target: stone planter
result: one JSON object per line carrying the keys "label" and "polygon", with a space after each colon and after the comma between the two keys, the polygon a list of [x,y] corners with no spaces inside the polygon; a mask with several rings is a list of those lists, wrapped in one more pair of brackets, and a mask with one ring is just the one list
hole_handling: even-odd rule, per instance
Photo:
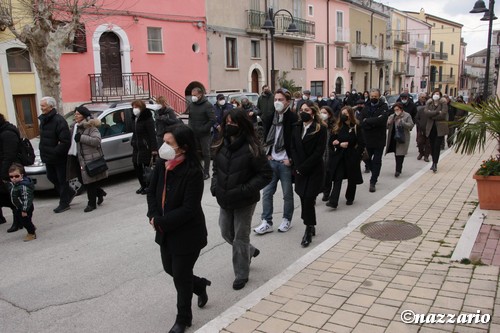
{"label": "stone planter", "polygon": [[473,177],[477,182],[477,186],[479,201],[479,207],[482,209],[496,210],[500,210],[500,176],[486,176],[474,175]]}

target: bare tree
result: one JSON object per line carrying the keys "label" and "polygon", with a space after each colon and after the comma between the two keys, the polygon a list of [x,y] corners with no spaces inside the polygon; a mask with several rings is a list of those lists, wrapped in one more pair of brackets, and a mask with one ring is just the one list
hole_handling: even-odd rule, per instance
{"label": "bare tree", "polygon": [[43,95],[54,97],[58,104],[58,110],[62,112],[61,78],[60,71],[60,58],[65,49],[72,44],[77,30],[80,26],[80,19],[86,11],[95,12],[100,1],[96,0],[0,0],[0,28],[8,29],[18,40],[25,44],[33,60],[39,76]]}

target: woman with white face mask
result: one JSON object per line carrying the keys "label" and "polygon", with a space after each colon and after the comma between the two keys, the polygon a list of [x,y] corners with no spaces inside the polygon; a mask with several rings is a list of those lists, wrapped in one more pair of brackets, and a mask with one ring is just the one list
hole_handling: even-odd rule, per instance
{"label": "woman with white face mask", "polygon": [[386,149],[385,154],[393,152],[395,155],[396,168],[395,169],[395,178],[399,177],[401,173],[405,156],[408,152],[410,141],[410,132],[414,125],[411,115],[403,110],[404,107],[402,103],[396,102],[393,107],[394,113],[388,117],[387,126],[388,131],[387,138]]}
{"label": "woman with white face mask", "polygon": [[207,244],[207,232],[205,218],[201,204],[203,193],[204,184],[202,167],[196,151],[195,137],[193,132],[187,125],[179,124],[167,127],[167,132],[163,135],[164,143],[159,150],[159,157],[151,178],[151,183],[147,195],[148,210],[147,214],[150,224],[156,232],[155,242],[160,246],[160,252],[163,267],[166,273],[172,276],[177,293],[177,314],[175,322],[169,332],[182,333],[192,324],[192,315],[191,302],[193,293],[198,296],[197,303],[198,307],[203,308],[208,301],[207,286],[211,285],[210,280],[193,275],[193,269],[201,251]]}
{"label": "woman with white face mask", "polygon": [[145,103],[141,100],[134,100],[131,104],[133,111],[132,119],[134,123],[132,130],[133,134],[131,142],[133,149],[132,159],[135,172],[141,187],[135,192],[138,194],[146,194],[149,180],[144,178],[144,167],[150,164],[152,156],[157,154],[157,144],[155,126],[151,111],[147,109]]}
{"label": "woman with white face mask", "polygon": [[424,111],[424,113],[427,117],[426,130],[425,134],[429,139],[431,147],[432,163],[431,169],[433,172],[437,172],[437,166],[439,159],[441,147],[445,135],[448,135],[448,107],[446,99],[442,97],[440,90],[436,90],[431,94],[432,98],[427,101]]}

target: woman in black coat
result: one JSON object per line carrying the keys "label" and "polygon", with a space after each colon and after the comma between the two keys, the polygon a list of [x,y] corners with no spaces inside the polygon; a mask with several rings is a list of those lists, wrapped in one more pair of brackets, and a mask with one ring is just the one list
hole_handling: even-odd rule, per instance
{"label": "woman in black coat", "polygon": [[212,283],[205,278],[201,278],[193,274],[193,268],[199,256],[201,249],[207,245],[207,232],[204,213],[201,206],[204,184],[202,167],[196,154],[196,146],[193,131],[187,126],[180,124],[168,128],[164,135],[164,142],[159,151],[159,157],[152,175],[150,188],[147,194],[148,211],[147,215],[156,232],[155,240],[160,246],[161,259],[165,271],[172,276],[177,292],[177,314],[176,321],[169,333],[182,333],[192,322],[191,300],[193,293],[198,295],[198,307],[204,307],[208,300],[206,287]]}
{"label": "woman in black coat", "polygon": [[315,235],[316,216],[315,209],[315,201],[318,194],[323,191],[324,183],[324,171],[323,154],[326,146],[327,130],[320,119],[318,107],[311,100],[306,100],[301,106],[299,116],[300,121],[294,126],[292,133],[291,150],[292,154],[292,162],[295,173],[295,191],[300,197],[302,210],[301,217],[306,227],[301,243],[302,247],[307,247],[311,243],[313,234]]}
{"label": "woman in black coat", "polygon": [[135,192],[138,194],[147,194],[148,180],[144,178],[144,167],[151,163],[152,155],[156,155],[158,151],[155,130],[155,126],[151,111],[147,109],[145,103],[141,100],[135,100],[132,102],[133,114],[132,118],[134,122],[133,131],[133,135],[131,140],[131,144],[133,148],[133,152],[132,159],[135,172],[140,184],[140,188]]}
{"label": "woman in black coat", "polygon": [[341,113],[334,128],[328,144],[330,152],[328,167],[332,176],[333,188],[328,201],[326,205],[334,209],[337,209],[343,179],[348,179],[348,184],[346,194],[347,205],[352,205],[355,198],[356,188],[357,184],[362,184],[363,182],[360,165],[362,153],[365,147],[362,130],[359,125],[352,107],[347,106],[342,108]]}
{"label": "woman in black coat", "polygon": [[251,257],[255,257],[261,252],[250,243],[250,236],[252,217],[257,203],[260,199],[260,191],[272,180],[273,172],[266,156],[261,150],[259,141],[254,130],[253,124],[248,114],[243,108],[230,109],[224,116],[221,125],[223,139],[217,151],[213,165],[213,174],[211,186],[211,193],[215,196],[220,207],[219,224],[222,236],[232,247],[232,259],[235,278],[232,289],[238,290],[243,288],[248,280]]}

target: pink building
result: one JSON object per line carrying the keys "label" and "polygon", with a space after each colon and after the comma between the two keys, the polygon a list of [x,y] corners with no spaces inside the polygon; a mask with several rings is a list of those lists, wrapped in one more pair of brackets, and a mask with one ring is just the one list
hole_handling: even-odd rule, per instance
{"label": "pink building", "polygon": [[112,7],[116,2],[99,10],[100,15],[94,15],[83,18],[84,33],[77,34],[74,47],[62,56],[61,67],[62,95],[66,111],[83,102],[155,97],[166,95],[169,101],[178,111],[182,111],[184,97],[189,94],[193,86],[205,87],[208,82],[208,64],[206,40],[206,17],[204,0],[184,0],[181,6],[175,1],[165,1],[158,5],[152,6],[150,2],[125,0],[118,3],[120,7]]}
{"label": "pink building", "polygon": [[306,51],[307,66],[306,64],[307,86],[311,91],[312,95],[317,95],[328,96],[330,92],[334,91],[338,94],[343,93],[350,87],[350,80],[348,54],[348,48],[350,39],[349,30],[349,4],[342,1],[327,1],[315,0],[307,3],[306,13],[307,19],[315,21],[315,38],[313,42],[307,43]]}

